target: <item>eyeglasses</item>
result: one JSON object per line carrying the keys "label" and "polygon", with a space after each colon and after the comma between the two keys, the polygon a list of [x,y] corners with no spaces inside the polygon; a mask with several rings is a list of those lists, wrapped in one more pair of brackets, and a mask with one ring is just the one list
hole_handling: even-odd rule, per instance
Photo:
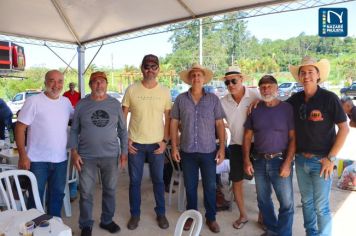
{"label": "eyeglasses", "polygon": [[150,64],[152,65],[148,64],[144,64],[146,65],[143,65],[143,67],[145,70],[149,70],[150,69],[154,71],[156,71],[157,70],[159,66],[155,64]]}
{"label": "eyeglasses", "polygon": [[226,86],[229,86],[231,82],[233,85],[236,85],[238,81],[237,79],[232,79],[230,80],[225,80],[224,83]]}
{"label": "eyeglasses", "polygon": [[299,118],[302,120],[306,120],[307,118],[307,106],[304,102],[299,108]]}

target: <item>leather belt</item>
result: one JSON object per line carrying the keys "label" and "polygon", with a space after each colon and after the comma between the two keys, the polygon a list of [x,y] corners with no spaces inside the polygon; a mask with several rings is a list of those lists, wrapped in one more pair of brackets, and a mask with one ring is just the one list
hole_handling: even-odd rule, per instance
{"label": "leather belt", "polygon": [[275,153],[258,153],[254,154],[254,156],[259,158],[263,158],[267,160],[270,160],[275,158],[276,157],[280,157],[284,155],[284,153],[282,152],[279,152]]}
{"label": "leather belt", "polygon": [[310,153],[302,152],[301,155],[302,155],[306,158],[309,159],[313,157],[320,157],[322,156],[318,154]]}

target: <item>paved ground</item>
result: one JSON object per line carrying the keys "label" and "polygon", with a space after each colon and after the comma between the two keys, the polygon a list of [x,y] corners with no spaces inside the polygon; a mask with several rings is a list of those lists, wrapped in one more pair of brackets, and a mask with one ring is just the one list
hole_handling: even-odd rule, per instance
{"label": "paved ground", "polygon": [[[121,231],[118,235],[147,236],[173,236],[176,222],[180,214],[177,210],[177,193],[173,194],[172,206],[167,208],[167,214],[170,224],[169,229],[163,230],[158,227],[155,220],[155,216],[153,208],[155,204],[152,192],[152,187],[148,175],[148,171],[146,168],[142,186],[142,196],[141,219],[139,227],[135,231],[130,231],[126,228],[126,224],[129,218],[128,189],[128,173],[125,171],[120,171],[117,195],[117,204],[115,220],[121,227]],[[356,192],[345,191],[336,188],[337,177],[335,175],[331,197],[331,208],[333,215],[333,236],[356,236],[355,222],[356,208]],[[255,186],[247,181],[245,184],[245,196],[247,209],[249,216],[249,221],[243,229],[236,230],[231,226],[238,216],[238,211],[235,203],[231,212],[227,211],[217,213],[217,219],[222,231],[217,235],[228,236],[232,235],[247,236],[257,236],[263,233],[256,221],[258,213],[255,190]],[[294,174],[294,187],[295,215],[293,229],[293,235],[300,236],[304,235],[302,210],[300,206],[300,195]],[[97,235],[104,236],[112,234],[102,230],[98,226],[100,218],[101,209],[101,189],[99,184],[97,186],[95,201],[95,207],[93,215],[95,222],[93,230],[93,235]],[[356,150],[354,146],[356,142],[356,128],[351,129],[345,145],[341,151],[339,157],[346,159],[352,159],[356,160]],[[73,203],[73,216],[70,218],[64,218],[64,222],[72,228],[74,235],[80,235],[80,231],[78,227],[78,217],[79,213],[78,200]],[[199,211],[204,213],[201,188],[200,186]],[[216,235],[211,233],[204,224],[201,235]],[[167,193],[166,200],[169,198]],[[278,208],[278,202],[275,207]]]}
{"label": "paved ground", "polygon": [[[130,231],[126,228],[126,224],[129,218],[128,195],[128,174],[125,172],[120,172],[119,185],[117,195],[117,207],[115,220],[121,227],[121,231],[119,235],[148,236],[173,236],[176,222],[180,214],[177,210],[177,203],[176,192],[173,196],[173,202],[171,207],[167,207],[167,216],[170,222],[170,226],[168,230],[161,230],[156,224],[154,211],[153,210],[154,202],[150,180],[147,174],[143,181],[142,192],[142,213],[139,227],[135,231]],[[356,192],[343,191],[335,187],[335,180],[331,197],[331,206],[334,217],[334,235],[339,236],[355,236],[354,223],[356,200]],[[238,211],[234,203],[232,212],[226,211],[218,213],[217,218],[221,228],[221,233],[218,235],[224,235],[228,236],[232,235],[249,236],[259,235],[263,233],[256,221],[258,212],[254,185],[247,182],[245,185],[245,190],[246,204],[250,219],[243,229],[235,230],[232,226],[232,222],[238,217]],[[296,182],[296,178],[294,178],[295,202],[295,216],[293,228],[293,234],[299,236],[304,235],[302,212],[300,205],[300,194]],[[100,210],[101,198],[100,187],[98,184],[96,194],[94,216],[95,224],[93,230],[93,235],[112,235],[102,230],[97,226],[100,219]],[[73,216],[70,218],[64,218],[64,222],[72,228],[74,235],[80,235],[80,231],[77,224],[79,212],[78,203],[77,199],[73,204]],[[204,225],[200,235],[213,235]],[[199,210],[203,213],[201,186],[200,189]]]}

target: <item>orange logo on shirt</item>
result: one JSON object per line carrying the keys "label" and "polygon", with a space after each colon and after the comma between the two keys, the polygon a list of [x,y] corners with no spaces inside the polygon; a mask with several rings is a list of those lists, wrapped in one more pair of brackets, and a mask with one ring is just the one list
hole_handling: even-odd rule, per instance
{"label": "orange logo on shirt", "polygon": [[312,110],[310,113],[310,115],[308,119],[308,120],[315,121],[323,121],[323,117],[321,111],[319,110]]}

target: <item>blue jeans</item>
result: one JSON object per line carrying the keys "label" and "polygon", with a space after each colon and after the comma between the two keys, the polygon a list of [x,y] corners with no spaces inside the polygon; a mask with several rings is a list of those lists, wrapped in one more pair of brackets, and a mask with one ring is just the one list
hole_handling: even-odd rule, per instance
{"label": "blue jeans", "polygon": [[163,176],[164,160],[164,154],[154,154],[154,150],[160,147],[158,144],[145,144],[133,143],[133,146],[138,149],[136,154],[129,154],[128,161],[128,167],[130,180],[129,191],[130,212],[132,216],[140,216],[141,194],[141,183],[142,179],[145,160],[147,158],[149,165],[150,175],[153,185],[153,190],[156,203],[155,211],[157,216],[161,216],[165,215],[165,209],[164,186]]}
{"label": "blue jeans", "polygon": [[[270,160],[267,160],[263,158],[257,159],[253,161],[257,195],[258,206],[262,214],[264,223],[266,226],[270,235],[287,236],[292,235],[292,228],[294,211],[293,188],[292,180],[293,176],[293,169],[291,166],[291,172],[289,176],[285,178],[279,176],[280,168],[284,161],[283,157],[276,157]],[[272,191],[272,187],[273,187],[280,205],[278,219],[274,210],[274,205],[271,197]]]}
{"label": "blue jeans", "polygon": [[[30,170],[36,177],[38,184],[39,193],[42,204],[45,189],[47,184],[47,213],[51,215],[61,217],[61,211],[63,203],[64,194],[64,190],[66,182],[67,160],[59,163],[43,162],[31,162]],[[32,193],[30,195],[28,204],[28,208],[34,208],[35,206]]]}
{"label": "blue jeans", "polygon": [[208,220],[212,221],[216,221],[216,163],[215,158],[216,152],[208,153],[189,153],[181,152],[181,159],[184,181],[185,188],[186,190],[187,204],[186,208],[187,210],[191,209],[198,210],[197,190],[199,179],[199,168],[201,173],[204,195],[204,206],[206,210],[205,216]]}
{"label": "blue jeans", "polygon": [[102,194],[101,205],[102,203],[101,223],[106,224],[111,223],[115,212],[116,200],[116,192],[118,176],[118,158],[106,158],[84,159],[83,157],[83,162],[82,169],[79,173],[79,179],[80,177],[79,185],[80,197],[79,204],[80,208],[79,225],[81,229],[85,227],[92,227],[94,222],[92,218],[93,205],[94,203],[93,197],[95,190],[98,168],[100,169],[101,178],[102,182]]}
{"label": "blue jeans", "polygon": [[304,226],[307,236],[330,236],[332,229],[332,219],[330,211],[329,202],[332,181],[332,177],[325,180],[324,176],[320,177],[321,164],[320,161],[321,157],[317,156],[310,158],[306,158],[300,154],[296,154],[296,171],[298,183],[301,195],[301,199],[303,211],[304,222]]}

